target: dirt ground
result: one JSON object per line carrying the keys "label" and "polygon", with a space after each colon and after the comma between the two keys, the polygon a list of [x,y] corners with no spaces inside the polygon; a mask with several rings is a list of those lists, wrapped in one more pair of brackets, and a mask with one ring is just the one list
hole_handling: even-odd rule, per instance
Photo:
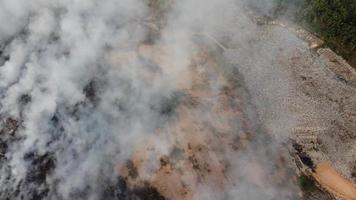
{"label": "dirt ground", "polygon": [[[265,127],[277,140],[284,141],[292,140],[299,145],[300,149],[312,163],[322,163],[315,166],[314,177],[324,189],[336,196],[351,200],[355,199],[354,195],[356,148],[356,73],[344,60],[329,49],[320,48],[311,41],[303,41],[309,33],[302,31],[302,38],[296,29],[274,24],[267,24],[259,26],[259,31],[252,40],[253,44],[248,51],[244,49],[226,49],[227,53],[235,59],[239,69],[239,74],[243,77],[247,86],[246,90],[255,91],[249,94],[260,118]],[[238,183],[229,175],[229,161],[221,159],[226,151],[239,151],[249,144],[254,136],[254,131],[248,117],[242,108],[246,106],[244,96],[233,92],[237,87],[231,84],[232,78],[219,69],[217,61],[204,52],[197,51],[195,62],[178,62],[182,79],[177,80],[183,96],[174,111],[178,119],[167,129],[163,129],[137,149],[128,164],[120,163],[117,168],[132,188],[144,185],[147,181],[156,188],[158,192],[168,199],[196,199],[196,194],[202,184],[215,188],[217,196],[212,198],[221,199],[219,195]],[[126,62],[137,57],[142,57],[164,68],[174,57],[169,47],[143,45],[135,52],[113,57],[114,62]],[[266,172],[263,168],[263,164],[251,158],[244,170],[249,183],[261,188],[268,184]],[[239,121],[243,128],[239,132],[239,137],[235,138],[229,131],[234,130],[234,125],[230,124],[231,120]],[[282,182],[287,178],[282,169],[281,175],[274,174],[272,179]],[[209,77],[215,76],[214,83],[225,90],[209,87]],[[201,116],[204,106],[211,107],[203,119],[194,118],[197,115]],[[160,144],[175,144],[173,148],[165,149],[165,145],[158,145],[157,138]],[[259,60],[261,56],[272,59],[265,65],[266,60]],[[265,82],[266,73],[274,80]],[[289,116],[298,116],[290,121]],[[292,134],[283,135],[284,131]],[[174,110],[163,110],[168,113]],[[174,133],[175,137],[166,133]],[[326,160],[332,164],[325,164]],[[262,90],[258,85],[263,85]],[[146,78],[151,79],[153,75]]]}
{"label": "dirt ground", "polygon": [[331,167],[330,163],[324,161],[318,164],[313,175],[316,180],[331,193],[346,200],[355,200],[356,198],[356,189],[352,183],[351,183],[343,177],[336,171]]}

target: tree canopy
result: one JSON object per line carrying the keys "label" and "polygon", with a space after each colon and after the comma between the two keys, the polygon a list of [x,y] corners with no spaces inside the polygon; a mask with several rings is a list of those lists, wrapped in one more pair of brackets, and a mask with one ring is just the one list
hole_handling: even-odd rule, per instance
{"label": "tree canopy", "polygon": [[277,5],[276,10],[277,14],[293,13],[293,15],[296,21],[306,28],[318,34],[325,41],[327,46],[328,46],[341,55],[355,67],[356,65],[356,0],[274,0]]}

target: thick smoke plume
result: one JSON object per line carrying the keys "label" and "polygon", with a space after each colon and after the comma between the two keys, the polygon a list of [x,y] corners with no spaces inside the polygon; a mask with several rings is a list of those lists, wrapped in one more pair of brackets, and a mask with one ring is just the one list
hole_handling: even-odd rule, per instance
{"label": "thick smoke plume", "polygon": [[[126,199],[124,188],[117,177],[121,175],[117,166],[129,159],[137,148],[144,144],[146,138],[152,138],[157,130],[164,130],[175,119],[169,113],[174,112],[169,100],[179,94],[179,87],[186,77],[186,68],[193,59],[195,41],[203,41],[220,52],[226,66],[220,66],[222,71],[232,74],[237,70],[243,78],[244,89],[248,92],[242,94],[250,105],[246,112],[257,134],[255,141],[245,150],[239,153],[227,152],[221,155],[231,163],[230,179],[251,175],[251,159],[256,159],[265,166],[264,173],[272,173],[276,168],[281,143],[286,139],[298,119],[287,110],[287,99],[292,87],[283,76],[289,76],[275,69],[274,65],[280,65],[277,56],[286,56],[291,46],[305,46],[298,39],[281,29],[267,30],[256,25],[245,13],[245,8],[253,2],[234,0],[188,0],[160,2],[167,5],[159,16],[155,16],[155,11],[146,0],[52,0],[1,0],[0,5],[0,102],[1,130],[8,130],[6,134],[2,131],[1,141],[2,147],[0,181],[0,199]],[[208,185],[202,184],[193,199],[281,199],[280,190],[294,192],[293,185],[285,184],[255,185],[241,181],[225,190],[226,194],[216,192]],[[170,45],[173,55],[165,69],[152,63],[137,53],[145,42],[157,45]],[[156,139],[157,147],[163,153],[173,148],[172,144]],[[271,2],[258,2],[258,8],[268,13],[273,6]],[[218,77],[209,77],[210,88],[220,88]],[[287,51],[281,52],[276,37],[286,46]],[[151,34],[156,31],[159,36],[152,39]],[[205,117],[200,109],[196,117]],[[256,166],[255,173],[262,171]],[[152,20],[159,21],[152,26]]]}

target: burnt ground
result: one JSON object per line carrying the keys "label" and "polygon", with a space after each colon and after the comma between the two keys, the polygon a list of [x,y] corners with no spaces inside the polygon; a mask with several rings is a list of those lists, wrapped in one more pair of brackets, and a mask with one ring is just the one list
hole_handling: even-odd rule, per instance
{"label": "burnt ground", "polygon": [[[291,111],[300,116],[298,124],[291,136],[294,142],[295,150],[305,166],[314,169],[316,164],[321,160],[330,160],[338,171],[355,182],[356,172],[356,148],[356,92],[353,75],[347,69],[339,71],[345,64],[343,60],[335,55],[327,49],[321,51],[311,50],[297,39],[295,45],[285,46],[286,42],[279,38],[277,28],[266,27],[267,38],[272,40],[270,44],[260,46],[257,40],[256,47],[280,51],[280,57],[276,58],[273,70],[285,72],[287,79],[294,88],[291,99],[288,105]],[[133,179],[140,179],[140,164],[135,164],[135,158],[124,163],[128,170],[127,177],[119,176],[104,184],[100,195],[102,199],[153,200],[161,200],[166,199],[162,193],[162,183],[156,182],[167,177],[175,177],[175,172],[181,173],[179,168],[171,167],[178,163],[187,162],[197,174],[198,182],[207,178],[208,182],[212,180],[219,184],[220,178],[225,176],[230,164],[222,162],[217,164],[214,169],[204,156],[209,152],[209,147],[198,142],[200,138],[181,138],[181,147],[175,146],[168,156],[159,157],[160,169],[158,174],[153,178],[152,182],[141,180],[138,185]],[[17,183],[16,188],[7,187],[1,188],[1,198],[6,199],[26,198],[31,199],[46,199],[49,194],[55,194],[55,189],[48,185],[47,179],[53,172],[56,166],[55,152],[40,153],[35,151],[25,154],[24,159],[28,166],[24,180]],[[181,90],[166,98],[162,98],[158,105],[152,105],[152,109],[157,110],[163,115],[174,118],[180,114],[185,118],[190,119],[185,110],[178,106],[184,103],[188,108],[195,107],[201,102],[197,101],[205,98],[205,94],[195,90],[188,92]],[[16,133],[21,127],[21,119],[8,118],[2,121],[0,133],[0,145],[1,179],[13,183],[9,170],[7,150],[22,138]],[[73,115],[83,106],[95,106],[96,102],[100,101],[100,88],[105,84],[102,80],[93,79],[82,89],[86,97],[85,102],[72,108]],[[246,128],[244,133],[232,138],[223,134],[219,139],[223,142],[212,146],[220,152],[222,144],[227,144],[233,151],[244,150],[248,141],[253,140],[253,131]],[[305,199],[331,199],[330,195],[315,185],[314,181],[302,175],[299,180]],[[227,113],[233,109],[237,114],[241,105],[233,106],[239,95],[234,96],[230,91],[234,89],[227,87],[221,90],[221,98],[217,109]],[[18,100],[24,106],[31,101],[31,96],[24,95]],[[242,111],[239,120],[241,124],[248,124],[248,116],[244,116]],[[212,135],[226,131],[224,125],[215,124],[218,128]],[[208,123],[193,122],[198,124],[202,132],[207,131]],[[82,191],[72,197],[78,199],[86,199],[86,192]],[[247,75],[243,68],[249,68],[248,63],[240,63],[242,76]],[[51,123],[57,124],[60,130],[60,117],[53,116]],[[188,120],[182,122],[188,132],[192,126]],[[1,55],[0,63],[10,59],[5,55]],[[258,171],[260,162],[250,164]],[[258,185],[260,180],[256,178],[248,181]],[[188,190],[186,184],[178,185],[183,191]],[[214,176],[214,170],[219,171],[218,175]],[[276,99],[276,104],[281,103],[280,99]],[[142,156],[139,152],[134,158]],[[198,88],[205,84],[196,84]],[[153,43],[154,38],[148,40]],[[283,176],[279,181],[283,183]],[[283,165],[278,166],[283,169]],[[184,160],[185,156],[189,159]]]}

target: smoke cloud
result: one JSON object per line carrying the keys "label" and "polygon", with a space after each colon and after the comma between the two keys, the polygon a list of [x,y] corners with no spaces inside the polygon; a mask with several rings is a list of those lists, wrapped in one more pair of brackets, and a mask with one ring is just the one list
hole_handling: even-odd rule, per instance
{"label": "smoke cloud", "polygon": [[[307,48],[305,44],[282,28],[271,28],[258,26],[244,13],[247,6],[255,5],[264,14],[268,14],[273,7],[271,1],[259,2],[236,0],[198,0],[166,1],[167,7],[157,16],[157,8],[153,9],[146,0],[52,0],[2,0],[0,4],[0,115],[3,120],[1,130],[16,130],[13,135],[2,131],[1,142],[5,154],[1,156],[0,199],[125,199],[123,187],[117,180],[121,172],[116,168],[126,162],[140,147],[145,146],[148,140],[152,140],[160,155],[166,154],[174,148],[174,143],[154,134],[161,131],[174,136],[174,121],[181,116],[172,114],[175,103],[170,100],[185,96],[179,92],[193,81],[189,66],[194,62],[198,44],[202,43],[214,53],[219,52],[219,71],[237,79],[241,85],[240,94],[245,102],[243,110],[251,125],[250,131],[255,133],[254,139],[245,149],[237,153],[230,150],[215,155],[229,161],[229,186],[222,190],[215,190],[212,184],[206,183],[198,184],[191,199],[284,199],[284,193],[295,193],[296,189],[292,182],[275,184],[269,181],[277,179],[276,171],[288,174],[289,165],[280,160],[282,145],[298,121],[298,116],[289,111],[290,97],[294,87],[288,80],[289,73],[283,71],[283,61],[277,58],[286,57],[295,48]],[[208,83],[212,96],[220,94],[225,84],[216,72],[208,74]],[[193,115],[187,120],[195,118],[212,122],[219,119],[204,116],[210,107],[191,108]],[[231,122],[233,136],[243,129],[240,122]],[[146,44],[160,46],[155,50],[150,49]],[[152,169],[157,168],[158,163],[151,161]],[[243,180],[248,176],[254,176],[253,180]],[[151,39],[152,31],[159,37]],[[189,182],[189,177],[184,177],[185,181]]]}

